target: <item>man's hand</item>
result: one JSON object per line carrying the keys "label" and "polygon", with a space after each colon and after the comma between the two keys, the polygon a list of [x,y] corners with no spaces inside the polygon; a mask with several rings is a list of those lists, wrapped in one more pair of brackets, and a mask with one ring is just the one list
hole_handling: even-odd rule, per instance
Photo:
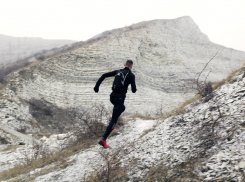
{"label": "man's hand", "polygon": [[99,88],[98,87],[94,87],[94,90],[97,94],[99,92]]}

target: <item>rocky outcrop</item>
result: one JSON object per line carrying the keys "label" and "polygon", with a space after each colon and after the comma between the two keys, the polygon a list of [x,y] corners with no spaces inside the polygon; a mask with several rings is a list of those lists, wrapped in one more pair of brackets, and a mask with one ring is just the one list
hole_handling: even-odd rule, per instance
{"label": "rocky outcrop", "polygon": [[29,105],[25,104],[19,100],[19,98],[15,95],[13,91],[9,89],[6,89],[5,92],[7,93],[6,96],[0,94],[0,136],[4,138],[9,142],[7,143],[14,145],[18,144],[17,145],[21,142],[27,143],[31,143],[32,141],[32,137],[26,134],[35,133],[39,133],[42,128],[42,126],[35,121],[35,120],[29,112]]}

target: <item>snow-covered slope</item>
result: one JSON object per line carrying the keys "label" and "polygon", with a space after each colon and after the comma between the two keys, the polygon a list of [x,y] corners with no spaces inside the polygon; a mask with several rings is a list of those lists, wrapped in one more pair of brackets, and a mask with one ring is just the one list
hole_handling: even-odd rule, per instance
{"label": "snow-covered slope", "polygon": [[[213,92],[213,98],[205,103],[203,98],[185,107],[181,114],[168,118],[164,121],[158,120],[146,120],[138,119],[129,121],[126,127],[119,131],[119,135],[113,136],[106,141],[112,147],[107,150],[98,145],[96,145],[68,159],[73,161],[71,165],[59,171],[56,171],[37,177],[35,181],[39,182],[44,181],[84,181],[91,174],[95,174],[99,168],[107,169],[106,162],[101,154],[112,158],[116,153],[116,157],[120,162],[121,167],[126,167],[128,177],[128,181],[145,181],[148,176],[156,177],[152,170],[153,168],[160,173],[160,177],[165,180],[170,179],[181,179],[185,181],[242,181],[245,170],[245,85],[245,69],[229,81],[231,82],[225,84]],[[189,164],[193,165],[191,169],[191,176],[187,168]]]}

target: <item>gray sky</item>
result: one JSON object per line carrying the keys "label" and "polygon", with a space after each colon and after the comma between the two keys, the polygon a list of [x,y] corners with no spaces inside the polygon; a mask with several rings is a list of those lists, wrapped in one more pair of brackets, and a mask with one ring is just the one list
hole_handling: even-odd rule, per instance
{"label": "gray sky", "polygon": [[0,0],[0,34],[25,37],[41,37],[47,39],[69,39],[78,41],[87,39],[106,30],[122,27],[147,20],[160,19],[173,19],[182,16],[191,16],[203,33],[207,34],[211,41],[215,43],[239,50],[245,51],[245,0],[119,0],[30,0]]}

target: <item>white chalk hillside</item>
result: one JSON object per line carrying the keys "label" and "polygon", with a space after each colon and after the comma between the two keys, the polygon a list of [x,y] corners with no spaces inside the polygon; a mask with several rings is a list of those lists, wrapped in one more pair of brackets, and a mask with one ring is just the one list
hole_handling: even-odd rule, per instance
{"label": "white chalk hillside", "polygon": [[[238,74],[225,84],[213,92],[213,98],[206,102],[202,99],[196,101],[185,107],[181,114],[170,117],[164,120],[146,120],[138,119],[128,121],[126,126],[119,131],[119,135],[113,136],[107,141],[111,148],[109,149],[104,149],[100,146],[96,145],[69,158],[70,164],[64,169],[46,174],[35,178],[36,182],[48,181],[67,182],[87,181],[90,174],[97,174],[102,167],[106,173],[107,165],[106,160],[102,156],[109,156],[109,160],[118,162],[117,165],[112,162],[111,171],[114,168],[118,170],[116,174],[123,173],[122,169],[126,169],[127,181],[146,181],[150,179],[158,179],[174,181],[182,179],[182,181],[244,181],[245,169],[245,74],[244,70]],[[38,175],[42,169],[38,169],[26,175],[26,179],[31,176]],[[118,178],[111,176],[111,181],[117,181]]]}
{"label": "white chalk hillside", "polygon": [[[127,112],[136,113],[149,114],[154,115],[157,111],[166,112],[170,111],[195,95],[195,83],[196,77],[210,59],[219,51],[215,58],[206,68],[200,78],[200,80],[206,79],[206,75],[212,81],[217,81],[222,79],[229,75],[232,71],[241,67],[245,62],[245,53],[218,45],[210,42],[208,38],[198,27],[190,17],[181,17],[174,19],[167,19],[142,22],[123,28],[103,33],[93,38],[79,47],[46,60],[41,63],[11,73],[5,77],[6,84],[1,86],[0,95],[0,123],[15,130],[38,134],[41,132],[48,132],[52,133],[63,132],[62,128],[68,130],[72,128],[74,123],[63,119],[63,123],[57,118],[61,115],[54,112],[52,120],[48,120],[44,110],[43,111],[33,110],[33,102],[37,103],[45,108],[49,105],[49,110],[55,108],[58,110],[72,108],[90,108],[93,103],[101,103],[106,106],[112,107],[108,97],[111,91],[112,78],[108,78],[101,84],[99,93],[94,93],[93,88],[96,82],[103,73],[122,68],[127,58],[134,60],[133,72],[136,77],[137,92],[134,95],[129,88],[125,102]],[[9,135],[5,132],[1,132],[1,136],[8,139],[12,143],[18,143],[20,139]]]}
{"label": "white chalk hillside", "polygon": [[228,76],[231,72],[241,67],[245,62],[245,53],[243,52],[228,48],[212,43],[205,34],[201,32],[197,24],[189,17],[181,17],[174,19],[166,19],[141,22],[127,27],[112,31],[111,34],[102,33],[96,37],[100,39],[92,39],[90,43],[87,43],[76,49],[51,58],[37,65],[9,75],[7,79],[8,83],[7,88],[14,88],[17,96],[22,99],[27,101],[31,99],[44,100],[62,108],[77,107],[89,107],[92,102],[101,102],[107,105],[111,105],[108,98],[111,88],[112,78],[108,78],[102,83],[99,94],[94,94],[93,89],[95,83],[103,73],[120,69],[122,69],[124,64],[127,59],[132,59],[134,62],[133,72],[136,76],[137,94],[133,94],[129,89],[126,102],[125,100],[126,107],[130,108],[129,112],[153,113],[162,106],[164,112],[170,111],[185,101],[194,96],[193,82],[206,63],[218,52],[217,56],[207,67],[201,77],[203,81],[207,75],[211,81],[218,81],[223,79]]}
{"label": "white chalk hillside", "polygon": [[[226,77],[234,70],[240,68],[245,62],[245,53],[214,44],[200,30],[190,17],[182,17],[172,20],[156,20],[143,22],[110,32],[100,34],[78,48],[51,58],[40,63],[9,74],[6,78],[6,83],[0,90],[0,151],[0,172],[5,171],[28,160],[29,155],[41,150],[34,151],[40,146],[35,144],[41,136],[52,136],[40,139],[42,146],[47,148],[50,153],[62,150],[72,141],[77,139],[71,131],[78,125],[75,111],[73,119],[67,119],[69,109],[81,109],[92,108],[91,103],[101,103],[106,106],[110,105],[108,97],[111,90],[112,79],[108,79],[103,82],[98,93],[94,93],[93,88],[97,80],[103,73],[115,70],[122,67],[126,59],[132,59],[134,63],[133,72],[136,76],[136,83],[138,91],[133,95],[129,89],[125,103],[127,112],[132,113],[152,114],[170,111],[194,96],[196,92],[194,84],[199,73],[210,59],[219,51],[217,55],[200,76],[200,80],[218,81]],[[245,76],[244,71],[239,73],[227,83],[213,92],[212,99],[205,98],[189,105],[179,114],[165,119],[153,120],[131,119],[119,130],[119,134],[108,139],[111,149],[105,150],[96,144],[82,151],[78,150],[68,160],[65,156],[61,161],[27,172],[18,176],[12,180],[39,181],[92,181],[91,175],[95,175],[101,172],[101,179],[106,179],[106,161],[102,156],[110,156],[111,168],[121,172],[122,178],[127,181],[146,181],[150,179],[154,181],[177,181],[181,178],[185,181],[242,181],[244,177],[245,114]],[[112,171],[110,178],[114,181],[119,181],[120,176]],[[25,142],[26,146],[15,146],[20,142]],[[36,139],[32,143],[31,132]],[[47,153],[36,155],[42,158]],[[69,130],[70,134],[59,134]]]}

